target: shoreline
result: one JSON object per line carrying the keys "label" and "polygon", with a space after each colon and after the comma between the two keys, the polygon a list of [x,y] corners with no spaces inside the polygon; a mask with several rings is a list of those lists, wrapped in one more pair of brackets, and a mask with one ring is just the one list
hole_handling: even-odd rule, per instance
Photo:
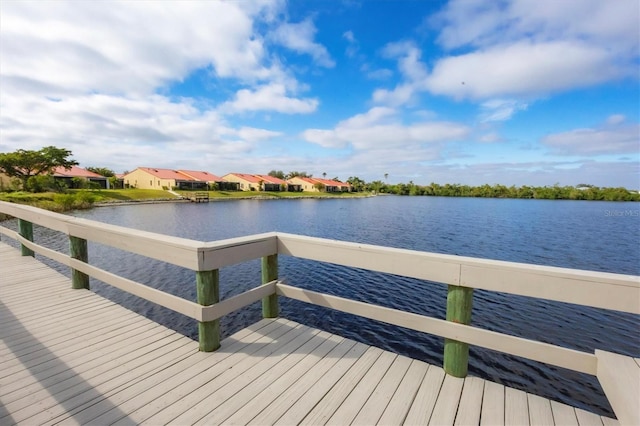
{"label": "shoreline", "polygon": [[[211,197],[208,202],[220,202],[240,200],[289,200],[312,199],[357,199],[374,197],[379,194],[365,194],[367,195],[345,197],[340,195],[336,196],[328,196],[330,195],[318,196],[309,195],[301,196],[292,196],[282,197],[263,195],[236,197]],[[187,198],[162,198],[158,199],[126,200],[116,200],[105,202],[96,202],[90,207],[100,207],[119,206],[139,204],[152,204],[175,203],[191,203],[192,201]],[[380,194],[384,195],[388,194]]]}

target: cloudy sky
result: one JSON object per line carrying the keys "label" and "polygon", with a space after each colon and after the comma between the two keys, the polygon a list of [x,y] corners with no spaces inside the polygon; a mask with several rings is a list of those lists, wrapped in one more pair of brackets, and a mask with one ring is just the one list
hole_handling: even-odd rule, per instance
{"label": "cloudy sky", "polygon": [[220,175],[230,172],[261,173],[296,170],[345,179],[351,176],[394,182],[539,185],[591,183],[600,186],[640,187],[640,4],[637,0],[363,1],[275,1],[191,2],[27,1],[0,1],[0,152],[55,146],[70,149],[81,166],[109,167],[119,172],[141,166],[205,170]]}

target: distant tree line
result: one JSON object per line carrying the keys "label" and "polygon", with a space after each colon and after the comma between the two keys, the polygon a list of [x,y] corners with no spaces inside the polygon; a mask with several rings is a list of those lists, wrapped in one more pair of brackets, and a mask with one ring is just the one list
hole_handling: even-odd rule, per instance
{"label": "distant tree line", "polygon": [[640,194],[621,187],[598,187],[593,185],[581,184],[575,186],[561,186],[557,184],[550,186],[507,186],[499,184],[475,186],[456,184],[446,184],[442,185],[435,183],[427,185],[417,185],[412,182],[389,185],[379,180],[367,183],[357,177],[351,177],[347,180],[356,191],[369,191],[399,195],[422,196],[473,197],[496,198],[545,199],[588,200],[617,201],[640,201]]}

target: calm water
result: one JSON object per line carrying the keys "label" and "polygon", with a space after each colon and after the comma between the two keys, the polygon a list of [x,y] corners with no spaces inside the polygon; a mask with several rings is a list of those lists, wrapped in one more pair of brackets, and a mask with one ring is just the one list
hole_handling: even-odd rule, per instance
{"label": "calm water", "polygon": [[[640,275],[640,203],[626,203],[387,196],[362,199],[229,201],[204,204],[167,204],[106,207],[74,213],[80,217],[150,231],[205,241],[276,231],[433,252],[627,274]],[[503,294],[475,291],[472,324],[489,329],[590,352],[597,348],[640,357],[640,319],[633,315]],[[384,274],[370,272],[280,256],[280,278],[293,285],[441,318],[445,316],[446,286]],[[470,360],[471,374],[610,416],[611,410],[594,377],[478,348],[471,347]],[[441,366],[443,339],[288,300],[281,300],[282,315],[299,322]],[[90,262],[108,270],[188,299],[195,300],[194,272],[95,244],[89,244]],[[197,327],[192,320],[118,291],[98,282],[91,282],[94,290],[189,336],[197,339]],[[221,297],[225,298],[258,285],[260,281],[259,260],[221,269]],[[261,318],[260,303],[223,318],[222,328],[225,336]],[[66,237],[51,231],[37,228],[35,238],[39,243],[62,250],[68,249]]]}

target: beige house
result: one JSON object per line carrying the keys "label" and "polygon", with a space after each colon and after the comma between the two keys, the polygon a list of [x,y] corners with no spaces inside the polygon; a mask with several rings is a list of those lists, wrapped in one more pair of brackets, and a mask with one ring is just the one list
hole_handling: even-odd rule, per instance
{"label": "beige house", "polygon": [[232,182],[226,182],[223,178],[213,174],[205,171],[201,171],[183,170],[178,170],[178,172],[194,179],[198,181],[206,182],[209,188],[216,188],[219,190],[229,191],[230,190],[239,190],[239,184]]}
{"label": "beige house", "polygon": [[125,187],[131,188],[165,190],[176,188],[181,189],[207,189],[207,182],[201,181],[181,172],[176,170],[143,167],[139,167],[131,172],[124,175],[124,181]]}
{"label": "beige house", "polygon": [[[287,180],[288,183],[292,185],[300,185],[302,191],[309,192],[350,192],[352,189],[351,184],[343,182],[325,179],[301,177],[297,176]],[[322,189],[317,188],[322,185]]]}
{"label": "beige house", "polygon": [[268,175],[253,175],[262,181],[262,190],[267,191],[276,191],[274,192],[283,191],[287,191],[287,182],[277,177],[272,176]]}
{"label": "beige house", "polygon": [[255,176],[256,175],[237,173],[230,173],[223,176],[222,179],[227,182],[234,182],[239,184],[239,189],[243,191],[258,191],[262,190],[262,185],[265,180]]}
{"label": "beige house", "polygon": [[75,186],[74,178],[83,179],[91,183],[95,184],[104,189],[109,189],[110,187],[108,178],[99,174],[87,170],[77,166],[72,166],[66,170],[64,167],[56,167],[53,171],[52,176],[58,181],[64,182],[64,184],[69,188],[74,188]]}

